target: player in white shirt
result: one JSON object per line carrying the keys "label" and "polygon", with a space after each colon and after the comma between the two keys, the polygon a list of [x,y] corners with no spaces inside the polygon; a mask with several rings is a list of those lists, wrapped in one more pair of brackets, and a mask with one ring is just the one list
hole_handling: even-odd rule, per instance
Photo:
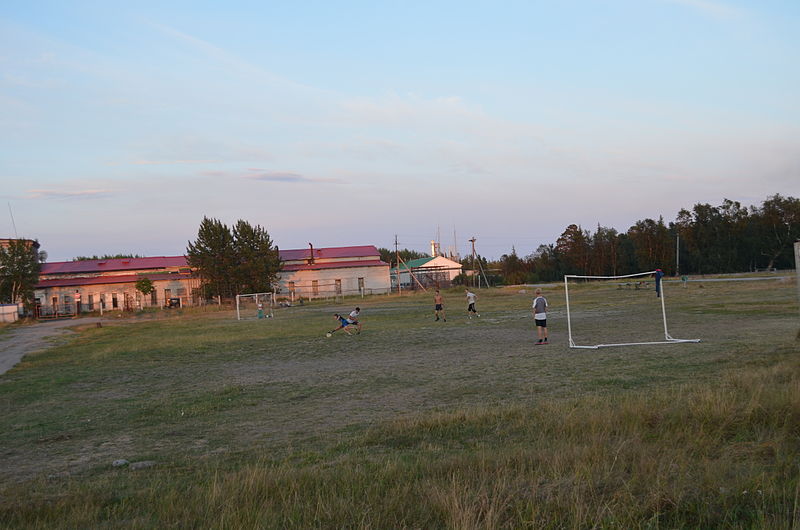
{"label": "player in white shirt", "polygon": [[349,313],[348,320],[350,323],[357,326],[357,334],[360,334],[362,326],[359,320],[360,308],[356,307],[354,310]]}
{"label": "player in white shirt", "polygon": [[471,292],[467,289],[465,289],[467,301],[468,305],[467,310],[469,318],[471,319],[474,313],[478,318],[481,315],[476,311],[475,304],[478,296]]}
{"label": "player in white shirt", "polygon": [[546,316],[546,310],[548,306],[546,298],[542,296],[542,292],[540,288],[535,289],[536,298],[533,301],[532,308],[537,330],[538,340],[535,345],[544,345],[549,344],[548,340],[548,336]]}

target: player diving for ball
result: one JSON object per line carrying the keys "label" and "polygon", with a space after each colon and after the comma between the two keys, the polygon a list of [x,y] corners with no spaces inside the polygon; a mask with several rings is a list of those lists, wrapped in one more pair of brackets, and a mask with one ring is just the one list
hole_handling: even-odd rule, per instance
{"label": "player diving for ball", "polygon": [[347,335],[352,335],[349,329],[350,326],[357,326],[357,334],[360,334],[361,330],[361,325],[358,320],[358,316],[360,312],[360,308],[357,307],[355,310],[350,313],[349,318],[336,313],[334,314],[334,318],[338,319],[340,326],[328,332],[328,336],[339,330],[343,330]]}

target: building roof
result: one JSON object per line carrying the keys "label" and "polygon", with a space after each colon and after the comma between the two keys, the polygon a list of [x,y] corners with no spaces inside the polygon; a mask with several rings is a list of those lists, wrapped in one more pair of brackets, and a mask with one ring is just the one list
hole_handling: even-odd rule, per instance
{"label": "building roof", "polygon": [[[99,273],[113,271],[128,271],[148,269],[180,268],[189,266],[185,256],[163,256],[159,257],[129,258],[56,262],[42,264],[40,275],[91,273]],[[377,257],[381,254],[373,244],[372,245],[358,246],[319,248],[314,248],[314,259],[354,258]],[[300,249],[279,250],[280,260],[287,261],[309,260],[310,256],[310,248]]]}
{"label": "building roof", "polygon": [[[314,248],[314,259],[354,258],[359,258],[375,256],[379,256],[380,254],[376,247],[372,245],[367,245],[363,246],[334,247],[322,248]],[[280,259],[284,261],[310,260],[310,248],[303,249],[298,249],[280,250]]]}
{"label": "building roof", "polygon": [[[400,266],[401,272],[406,271],[409,269],[428,269],[435,270],[444,269],[451,270],[457,268],[462,268],[461,264],[448,258],[441,256],[434,257],[427,257],[409,260]],[[397,267],[392,267],[391,272],[397,272]],[[438,263],[431,263],[435,261]]]}
{"label": "building roof", "polygon": [[[400,267],[402,270],[406,270],[420,267],[424,266],[424,265],[435,258],[432,257],[426,257],[422,258],[419,258],[411,260],[408,260],[403,263],[401,263]],[[397,270],[397,267],[393,267],[392,270]]]}
{"label": "building roof", "polygon": [[193,276],[189,273],[183,273],[161,274],[139,274],[121,275],[75,278],[61,278],[39,281],[34,289],[43,289],[57,287],[79,286],[109,284],[134,283],[139,280],[146,278],[152,281],[169,281],[189,279]]}
{"label": "building roof", "polygon": [[384,266],[388,267],[388,263],[379,260],[367,260],[345,261],[320,263],[318,262],[311,264],[304,263],[302,264],[296,264],[284,265],[281,272],[290,272],[308,270],[316,270],[329,269],[346,268],[369,267]]}
{"label": "building roof", "polygon": [[121,271],[149,269],[158,269],[180,267],[188,267],[186,256],[169,256],[167,257],[153,257],[133,258],[90,260],[44,263],[41,268],[40,275],[61,274],[92,273],[99,273],[111,271]]}

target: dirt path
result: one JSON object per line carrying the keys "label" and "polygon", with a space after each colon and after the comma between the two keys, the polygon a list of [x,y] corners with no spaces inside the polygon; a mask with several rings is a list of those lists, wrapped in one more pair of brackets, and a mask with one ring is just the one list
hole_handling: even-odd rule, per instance
{"label": "dirt path", "polygon": [[45,349],[52,345],[53,340],[72,332],[68,328],[72,326],[90,324],[103,320],[97,317],[88,317],[79,319],[59,320],[39,323],[28,326],[23,326],[6,334],[0,335],[0,376],[14,367],[26,354]]}

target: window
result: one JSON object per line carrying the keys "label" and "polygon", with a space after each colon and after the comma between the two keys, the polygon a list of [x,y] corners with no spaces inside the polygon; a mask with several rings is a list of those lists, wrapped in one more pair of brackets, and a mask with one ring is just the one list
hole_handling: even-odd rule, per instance
{"label": "window", "polygon": [[89,294],[88,297],[88,309],[89,311],[93,311],[94,309],[94,296],[93,294]]}
{"label": "window", "polygon": [[179,297],[185,297],[186,295],[186,288],[184,287],[178,287],[176,291],[176,295]]}
{"label": "window", "polygon": [[119,307],[118,298],[117,294],[116,293],[112,293],[112,308],[115,309]]}
{"label": "window", "polygon": [[101,309],[106,309],[106,295],[104,294],[100,294],[100,303]]}
{"label": "window", "polygon": [[53,296],[51,300],[54,311],[57,311],[58,303],[58,298],[57,296]]}
{"label": "window", "polygon": [[358,280],[358,289],[360,293],[363,293],[365,289],[365,278],[363,277],[359,277]]}
{"label": "window", "polygon": [[335,279],[335,293],[338,294],[342,294],[342,280],[340,279]]}
{"label": "window", "polygon": [[318,295],[319,293],[319,287],[318,280],[312,280],[312,294],[314,295]]}
{"label": "window", "polygon": [[150,298],[151,305],[156,305],[158,304],[157,297],[157,290],[155,289],[153,289],[150,294]]}
{"label": "window", "polygon": [[295,283],[294,281],[290,281],[289,283],[288,281],[288,288],[290,293],[295,293]]}

